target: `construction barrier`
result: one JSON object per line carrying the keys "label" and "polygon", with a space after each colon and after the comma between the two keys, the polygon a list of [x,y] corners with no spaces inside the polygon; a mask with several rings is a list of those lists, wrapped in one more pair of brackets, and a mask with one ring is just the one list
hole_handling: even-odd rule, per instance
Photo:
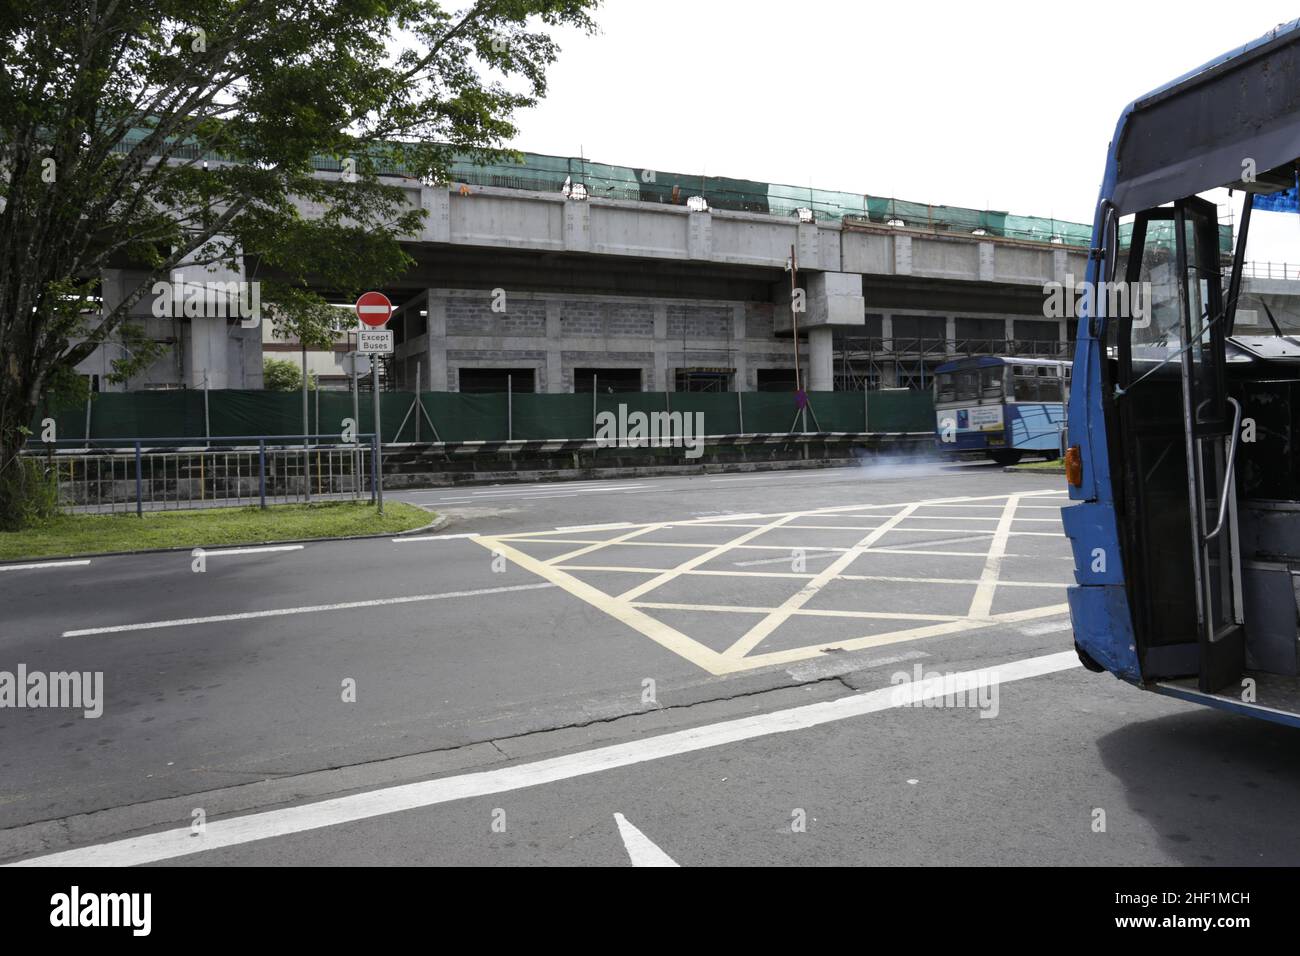
{"label": "construction barrier", "polygon": [[[924,390],[893,390],[877,392],[809,392],[805,416],[792,392],[701,393],[687,392],[572,394],[421,392],[380,392],[384,443],[448,443],[593,439],[601,414],[692,413],[701,426],[694,434],[719,435],[930,432],[934,427],[932,395]],[[236,390],[182,390],[94,394],[86,405],[42,409],[34,419],[29,448],[40,447],[44,418],[54,418],[60,445],[81,439],[134,441],[177,436],[203,436],[211,439],[250,435],[298,435],[304,432],[302,393]],[[308,434],[342,436],[354,414],[351,394],[343,391],[308,392]],[[361,394],[353,430],[369,432],[372,419],[372,394]]]}

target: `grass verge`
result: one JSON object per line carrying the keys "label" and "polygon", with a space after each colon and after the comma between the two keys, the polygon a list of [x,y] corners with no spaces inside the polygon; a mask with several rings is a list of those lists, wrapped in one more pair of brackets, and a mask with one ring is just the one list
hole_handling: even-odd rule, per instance
{"label": "grass verge", "polygon": [[369,503],[337,502],[269,506],[265,511],[255,507],[209,509],[122,515],[62,515],[20,532],[0,532],[0,561],[152,549],[232,546],[302,539],[395,533],[421,527],[435,519],[432,513],[404,502],[388,501],[382,518]]}

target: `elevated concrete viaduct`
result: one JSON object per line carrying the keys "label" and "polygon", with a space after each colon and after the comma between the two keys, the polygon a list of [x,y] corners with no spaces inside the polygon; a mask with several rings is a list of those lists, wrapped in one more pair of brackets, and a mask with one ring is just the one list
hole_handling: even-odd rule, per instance
{"label": "elevated concrete viaduct", "polygon": [[[951,356],[973,351],[1068,355],[1074,322],[1044,316],[1044,283],[1085,276],[1086,248],[906,224],[898,227],[851,218],[804,221],[796,217],[607,198],[577,199],[558,193],[456,183],[437,188],[407,180],[407,202],[428,212],[422,230],[403,245],[415,264],[385,290],[395,302],[396,353],[384,372],[391,385],[441,390],[493,389],[510,373],[513,388],[553,392],[588,389],[593,375],[610,387],[644,390],[790,388],[793,384],[794,352],[789,261],[793,246],[804,311],[798,313],[800,369],[804,388],[925,387],[934,367]],[[147,297],[135,311],[150,333],[178,347],[129,387],[214,387],[260,387],[262,333],[228,319],[156,319]],[[1300,302],[1300,280],[1247,280],[1246,291],[1267,294],[1286,315]],[[117,354],[110,345],[83,363],[82,372],[103,376]],[[126,293],[131,274],[105,276],[105,302]],[[194,268],[184,270],[187,281],[211,277]]]}

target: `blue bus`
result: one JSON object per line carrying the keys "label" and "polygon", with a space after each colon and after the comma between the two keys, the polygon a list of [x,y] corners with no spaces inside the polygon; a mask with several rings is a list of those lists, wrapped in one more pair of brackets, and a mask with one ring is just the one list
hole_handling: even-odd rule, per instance
{"label": "blue bus", "polygon": [[1065,423],[1065,403],[1071,371],[1068,362],[1033,358],[982,356],[958,359],[936,367],[933,384],[936,415],[936,442],[941,451],[952,453],[983,453],[999,464],[1014,464],[1027,454],[1053,458],[1060,456],[1062,431]]}
{"label": "blue bus", "polygon": [[[1083,664],[1154,692],[1300,727],[1300,333],[1293,307],[1288,322],[1281,299],[1243,281],[1252,218],[1296,211],[1300,145],[1300,23],[1298,19],[1136,100],[1122,112],[1109,149],[1096,213],[1073,368],[1065,467],[1071,503],[1063,509],[1064,528],[1072,544],[1076,583],[1068,592],[1076,648]],[[1226,195],[1237,206],[1235,244],[1224,234],[1215,200]]]}

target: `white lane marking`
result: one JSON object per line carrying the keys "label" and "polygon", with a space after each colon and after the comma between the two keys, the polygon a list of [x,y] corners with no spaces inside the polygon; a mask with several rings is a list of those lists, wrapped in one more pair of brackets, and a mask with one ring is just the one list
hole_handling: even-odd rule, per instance
{"label": "white lane marking", "polygon": [[555,531],[588,531],[609,530],[636,527],[634,523],[625,521],[613,523],[580,525],[570,526],[556,526]]}
{"label": "white lane marking", "polygon": [[554,587],[550,582],[510,586],[349,602],[236,613],[72,630],[63,632],[62,637],[77,637],[213,623],[382,606],[486,595]]}
{"label": "white lane marking", "polygon": [[205,557],[281,552],[301,550],[305,547],[301,544],[290,545],[257,547],[234,548],[218,550],[204,550]]}
{"label": "white lane marking", "polygon": [[769,476],[754,476],[738,477],[716,478],[710,479],[710,483],[746,481],[763,480],[771,480],[785,476],[777,475]]}
{"label": "white lane marking", "polygon": [[1072,630],[1072,624],[1069,618],[1049,621],[1021,626],[1016,630],[1027,636],[1037,636],[1064,631]]}
{"label": "white lane marking", "polygon": [[[519,496],[531,492],[560,493],[567,491],[574,487],[567,485],[559,485],[552,488],[529,488],[507,489],[496,491],[471,492],[472,496],[476,498],[503,497]],[[585,487],[579,488],[574,492],[617,491],[645,487],[640,484],[624,484],[605,487]]]}
{"label": "white lane marking", "polygon": [[0,565],[0,571],[9,571],[43,569],[67,567],[77,567],[89,565],[92,561],[88,560],[78,560],[34,563],[10,565]]}
{"label": "white lane marking", "polygon": [[[515,500],[547,500],[556,498],[571,497],[579,496],[577,492],[568,494],[555,494],[528,496],[521,496]],[[488,499],[491,500],[507,500],[505,499]]]}
{"label": "white lane marking", "polygon": [[395,537],[389,540],[396,543],[411,542],[421,542],[451,540],[474,538],[478,537],[478,533],[461,533],[459,534],[437,535],[429,535],[406,537]]}
{"label": "white lane marking", "polygon": [[679,867],[677,863],[625,818],[623,814],[615,812],[614,817],[621,838],[633,867]]}
{"label": "white lane marking", "polygon": [[[773,712],[735,719],[509,767],[389,787],[298,806],[209,821],[203,834],[194,836],[189,826],[24,859],[7,866],[133,866],[455,801],[512,791],[782,733],[802,730],[845,719],[912,705],[943,693],[946,682],[917,681]],[[979,688],[1041,676],[1082,666],[1074,650],[1005,663],[952,676],[961,687]]]}

